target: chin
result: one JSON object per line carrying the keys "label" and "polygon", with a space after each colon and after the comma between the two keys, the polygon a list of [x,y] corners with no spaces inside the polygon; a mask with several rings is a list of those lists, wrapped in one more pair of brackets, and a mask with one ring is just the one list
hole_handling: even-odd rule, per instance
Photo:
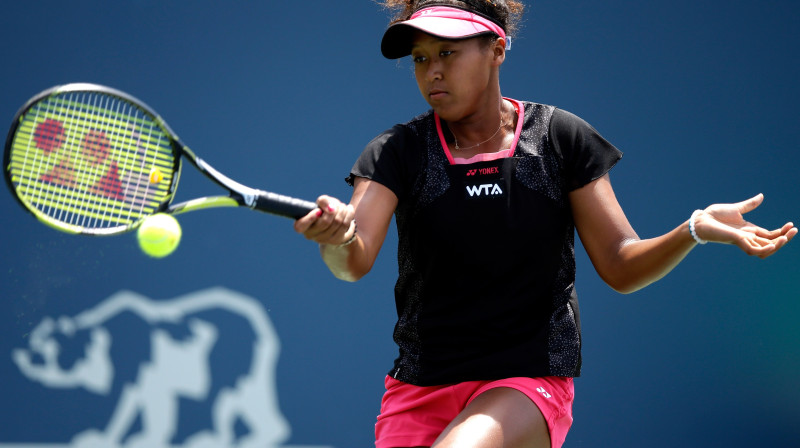
{"label": "chin", "polygon": [[442,119],[449,122],[457,121],[460,117],[457,112],[456,112],[451,108],[443,107],[442,105],[438,105],[430,104],[435,113]]}

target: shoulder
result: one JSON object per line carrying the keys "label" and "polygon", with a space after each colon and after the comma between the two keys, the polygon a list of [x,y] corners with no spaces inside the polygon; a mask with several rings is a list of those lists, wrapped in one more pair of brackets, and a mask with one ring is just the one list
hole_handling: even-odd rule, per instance
{"label": "shoulder", "polygon": [[350,176],[346,179],[349,184],[353,185],[355,177],[364,177],[378,182],[391,189],[397,197],[401,197],[408,190],[409,178],[419,173],[419,166],[424,159],[426,139],[430,134],[432,128],[435,134],[435,125],[432,111],[428,111],[404,123],[395,125],[377,135],[367,144],[351,170]]}
{"label": "shoulder", "polygon": [[524,124],[526,127],[539,126],[545,126],[551,137],[557,140],[564,141],[565,138],[574,137],[579,134],[589,132],[597,132],[589,123],[577,115],[573,113],[553,105],[546,104],[529,101],[518,101],[524,108]]}
{"label": "shoulder", "polygon": [[523,119],[523,131],[528,130],[535,130],[534,134],[538,136],[543,133],[548,136],[552,135],[554,130],[562,130],[571,126],[575,120],[580,121],[578,117],[555,106],[547,104],[529,101],[518,101],[522,104],[524,112]]}
{"label": "shoulder", "polygon": [[598,131],[584,119],[573,113],[559,108],[555,108],[552,115],[549,125],[549,134],[556,151],[565,156],[570,152],[579,148],[592,147],[596,145],[604,146],[608,144]]}
{"label": "shoulder", "polygon": [[404,146],[414,139],[430,131],[431,127],[435,128],[433,113],[431,110],[419,115],[404,123],[397,124],[379,134],[368,143],[367,148],[383,147],[387,145],[396,146]]}
{"label": "shoulder", "polygon": [[586,120],[571,112],[559,108],[555,108],[550,124],[551,131],[556,135],[574,135],[578,133],[589,131],[597,132]]}
{"label": "shoulder", "polygon": [[524,116],[527,126],[536,122],[547,125],[551,134],[558,136],[571,135],[590,130],[596,132],[592,126],[587,121],[575,114],[566,110],[553,105],[546,104],[529,101],[519,101],[524,107],[525,112]]}
{"label": "shoulder", "polygon": [[622,152],[607,140],[591,125],[587,121],[573,113],[565,110],[556,108],[553,113],[549,127],[550,142],[553,148],[563,161],[567,173],[569,189],[574,190],[601,176],[610,170],[622,157]]}
{"label": "shoulder", "polygon": [[428,111],[404,123],[397,124],[379,134],[370,141],[364,149],[362,156],[374,159],[378,164],[380,160],[398,162],[403,160],[407,162],[418,158],[425,152],[426,144],[436,132],[434,116],[432,111]]}

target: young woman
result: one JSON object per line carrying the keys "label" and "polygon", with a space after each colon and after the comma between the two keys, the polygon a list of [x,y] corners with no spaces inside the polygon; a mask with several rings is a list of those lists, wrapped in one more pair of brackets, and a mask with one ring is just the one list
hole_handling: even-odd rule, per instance
{"label": "young woman", "polygon": [[348,181],[355,187],[349,205],[326,195],[317,199],[319,209],[296,221],[295,230],[319,244],[323,260],[337,277],[354,282],[370,271],[386,235],[393,214],[397,217],[399,274],[395,289],[398,318],[394,334],[400,353],[386,379],[386,389],[376,427],[376,447],[561,447],[572,421],[573,377],[580,375],[580,321],[574,285],[575,267],[573,248],[575,229],[600,276],[614,289],[627,294],[662,278],[698,244],[709,242],[735,244],[748,254],[766,258],[788,242],[798,232],[791,223],[770,232],[744,220],[743,215],[757,207],[764,198],[760,195],[736,204],[717,204],[694,212],[671,232],[655,238],[639,239],[616,200],[608,174],[622,154],[580,118],[554,107],[502,97],[498,72],[505,59],[507,42],[523,8],[516,0],[385,1],[402,11],[383,37],[381,48],[386,58],[412,57],[419,90],[432,109],[406,123],[392,127],[370,142],[354,165]]}

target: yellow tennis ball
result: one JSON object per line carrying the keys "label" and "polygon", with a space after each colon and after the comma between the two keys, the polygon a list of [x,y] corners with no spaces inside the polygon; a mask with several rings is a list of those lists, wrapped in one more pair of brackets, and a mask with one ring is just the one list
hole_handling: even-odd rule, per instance
{"label": "yellow tennis ball", "polygon": [[141,250],[151,257],[160,258],[164,257],[172,253],[178,246],[181,238],[182,232],[181,228],[177,220],[172,216],[167,214],[159,213],[145,219],[139,227],[137,233],[137,237]]}

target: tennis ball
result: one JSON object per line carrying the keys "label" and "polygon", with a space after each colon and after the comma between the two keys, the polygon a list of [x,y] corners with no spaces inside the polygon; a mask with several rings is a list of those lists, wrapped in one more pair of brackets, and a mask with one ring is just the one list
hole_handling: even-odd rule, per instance
{"label": "tennis ball", "polygon": [[177,247],[181,239],[182,231],[178,221],[172,216],[167,214],[159,213],[145,219],[139,227],[137,231],[137,237],[140,247],[145,254],[155,258],[162,258],[172,253]]}

